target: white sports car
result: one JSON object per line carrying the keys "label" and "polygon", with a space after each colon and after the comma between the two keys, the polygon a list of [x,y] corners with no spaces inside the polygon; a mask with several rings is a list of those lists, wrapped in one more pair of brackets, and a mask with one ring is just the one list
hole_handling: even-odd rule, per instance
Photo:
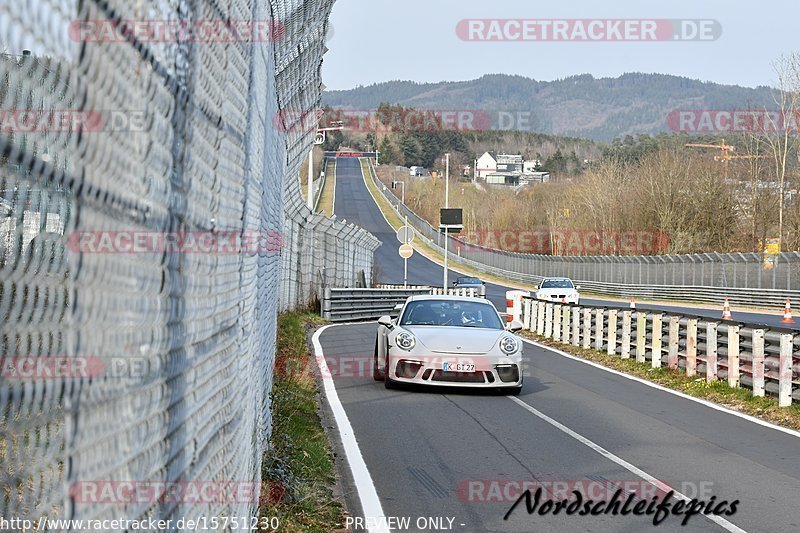
{"label": "white sports car", "polygon": [[563,302],[578,305],[580,301],[580,286],[574,285],[573,281],[568,278],[545,278],[537,288],[535,295],[536,299],[559,303]]}
{"label": "white sports car", "polygon": [[481,297],[427,296],[411,296],[403,306],[397,319],[386,316],[380,318],[375,347],[373,375],[376,380],[384,382],[387,389],[399,383],[498,389],[514,394],[521,392],[523,383],[522,342],[514,333],[524,327],[519,321],[513,321],[504,328],[504,322],[491,302]]}

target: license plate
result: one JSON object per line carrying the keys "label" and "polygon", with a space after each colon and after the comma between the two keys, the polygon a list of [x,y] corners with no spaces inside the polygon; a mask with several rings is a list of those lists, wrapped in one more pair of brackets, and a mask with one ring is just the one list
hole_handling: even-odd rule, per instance
{"label": "license plate", "polygon": [[468,363],[457,363],[443,362],[442,370],[446,372],[475,372],[475,365]]}

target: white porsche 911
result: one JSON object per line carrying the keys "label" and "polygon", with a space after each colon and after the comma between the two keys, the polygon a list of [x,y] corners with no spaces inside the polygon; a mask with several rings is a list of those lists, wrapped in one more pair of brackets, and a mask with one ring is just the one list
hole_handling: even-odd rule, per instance
{"label": "white porsche 911", "polygon": [[373,375],[376,380],[384,382],[387,389],[401,383],[427,385],[499,389],[512,394],[519,394],[523,384],[522,342],[514,333],[524,327],[519,321],[513,321],[507,327],[492,303],[482,297],[426,296],[411,296],[403,306],[397,319],[386,316],[380,318],[375,347]]}

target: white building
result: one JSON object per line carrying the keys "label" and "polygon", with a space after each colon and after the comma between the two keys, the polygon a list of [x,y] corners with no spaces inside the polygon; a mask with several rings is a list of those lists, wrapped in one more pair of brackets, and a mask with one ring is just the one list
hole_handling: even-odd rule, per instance
{"label": "white building", "polygon": [[497,160],[496,155],[492,152],[485,152],[476,162],[476,174],[477,178],[485,179],[486,176],[497,171]]}

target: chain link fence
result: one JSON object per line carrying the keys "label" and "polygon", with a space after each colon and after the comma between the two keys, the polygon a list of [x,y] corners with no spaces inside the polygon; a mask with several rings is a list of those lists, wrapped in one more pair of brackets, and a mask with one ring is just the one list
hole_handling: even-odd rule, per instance
{"label": "chain link fence", "polygon": [[[3,489],[0,518],[172,520],[165,530],[179,530],[178,519],[255,516],[261,494],[261,460],[268,443],[277,311],[303,304],[320,291],[320,283],[348,285],[370,273],[377,241],[365,232],[313,214],[303,204],[297,185],[298,168],[309,149],[312,132],[296,131],[275,122],[280,110],[319,108],[321,61],[332,0],[271,0],[18,1],[0,0],[0,227],[0,463]],[[91,528],[43,523],[36,530],[65,531]],[[118,523],[108,531],[131,528]]]}
{"label": "chain link fence", "polygon": [[[537,284],[545,277],[569,277],[581,283],[583,289],[600,294],[719,303],[727,295],[735,305],[782,306],[786,298],[800,298],[800,252],[783,253],[768,257],[754,253],[711,253],[686,255],[616,256],[557,256],[517,253],[488,248],[464,241],[456,237],[449,237],[448,247],[452,260],[485,273],[524,283]],[[439,252],[443,250],[445,236],[402,203],[395,193],[378,179],[370,160],[370,176],[384,197],[402,217],[406,215],[419,236]]]}

